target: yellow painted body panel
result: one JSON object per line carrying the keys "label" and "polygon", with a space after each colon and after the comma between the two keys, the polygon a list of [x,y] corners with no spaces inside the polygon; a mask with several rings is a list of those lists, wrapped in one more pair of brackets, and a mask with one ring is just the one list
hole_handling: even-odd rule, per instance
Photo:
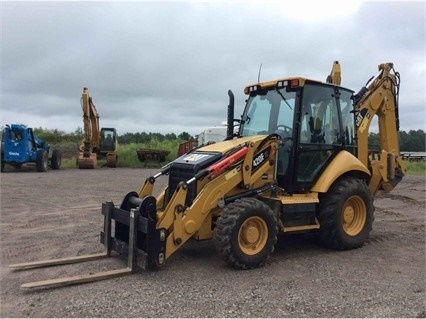
{"label": "yellow painted body panel", "polygon": [[[274,183],[273,174],[275,164],[275,153],[272,158],[261,165],[256,171],[252,173],[253,158],[259,146],[266,136],[253,136],[236,140],[226,141],[202,147],[198,151],[204,151],[209,152],[213,151],[225,153],[239,146],[248,146],[248,153],[238,162],[232,165],[234,167],[215,177],[211,178],[207,176],[202,179],[197,186],[201,188],[197,196],[191,206],[183,208],[187,192],[187,188],[184,183],[175,191],[170,200],[163,209],[159,209],[157,213],[157,229],[163,228],[169,230],[169,235],[166,241],[166,259],[188,240],[192,237],[200,239],[208,239],[212,237],[211,226],[211,220],[213,215],[220,212],[220,202],[224,197],[244,192],[255,187]],[[272,138],[262,146],[262,150],[268,147],[275,151],[277,147],[278,142],[276,138]],[[140,190],[140,194],[148,194],[151,190],[151,186],[147,184]]]}
{"label": "yellow painted body panel", "polygon": [[326,193],[335,180],[344,174],[349,172],[356,171],[361,172],[367,176],[371,175],[370,171],[354,156],[350,153],[346,151],[341,151],[332,161],[327,167],[322,174],[311,190],[313,192],[322,193]]}

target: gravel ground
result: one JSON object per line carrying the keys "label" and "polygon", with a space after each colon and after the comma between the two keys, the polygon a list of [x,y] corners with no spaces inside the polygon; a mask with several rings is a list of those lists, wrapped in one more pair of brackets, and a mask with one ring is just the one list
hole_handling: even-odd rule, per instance
{"label": "gravel ground", "polygon": [[[21,283],[123,267],[126,263],[118,257],[81,264],[13,272],[8,265],[28,261],[101,252],[103,247],[99,242],[99,233],[102,227],[101,203],[110,199],[118,205],[126,193],[138,189],[153,170],[143,169],[131,169],[63,170],[38,173],[30,169],[1,173],[1,265],[0,269],[1,299],[1,317],[415,317],[424,318],[426,314],[425,297],[425,176],[408,176],[389,194],[380,193],[375,200],[376,218],[369,242],[360,249],[341,252],[326,249],[317,244],[312,235],[287,235],[280,238],[275,251],[263,268],[245,271],[231,269],[218,257],[211,241],[189,242],[169,259],[165,267],[157,271],[138,271],[134,274],[98,282],[51,289],[27,291],[20,288]],[[166,179],[160,179],[157,184],[158,189],[165,185]]]}

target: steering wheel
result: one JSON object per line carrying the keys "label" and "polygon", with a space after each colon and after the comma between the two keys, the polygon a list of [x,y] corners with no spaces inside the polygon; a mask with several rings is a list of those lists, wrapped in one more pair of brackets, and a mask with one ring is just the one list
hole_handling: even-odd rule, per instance
{"label": "steering wheel", "polygon": [[292,128],[286,125],[277,125],[277,128],[276,133],[280,135],[280,136],[283,141],[291,139],[292,135]]}

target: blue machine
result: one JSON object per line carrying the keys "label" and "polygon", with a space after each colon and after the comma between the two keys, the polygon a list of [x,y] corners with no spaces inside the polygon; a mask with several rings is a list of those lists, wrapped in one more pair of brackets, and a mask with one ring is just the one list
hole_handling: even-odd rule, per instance
{"label": "blue machine", "polygon": [[27,163],[35,163],[37,171],[42,172],[46,172],[49,166],[53,169],[60,169],[62,156],[60,150],[57,149],[53,150],[51,156],[49,156],[50,149],[50,145],[46,143],[41,139],[35,135],[32,129],[20,124],[6,125],[3,131],[1,145],[1,171],[4,171],[5,164],[9,164],[16,168],[21,168],[22,164]]}

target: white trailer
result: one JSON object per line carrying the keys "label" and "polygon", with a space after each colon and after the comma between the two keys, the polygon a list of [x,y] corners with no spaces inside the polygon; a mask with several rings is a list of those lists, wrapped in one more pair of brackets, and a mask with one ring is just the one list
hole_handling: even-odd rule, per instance
{"label": "white trailer", "polygon": [[198,137],[198,145],[202,145],[207,143],[210,142],[219,142],[224,140],[227,136],[226,137],[227,131],[227,126],[214,126],[216,127],[211,127],[206,129],[199,134]]}

